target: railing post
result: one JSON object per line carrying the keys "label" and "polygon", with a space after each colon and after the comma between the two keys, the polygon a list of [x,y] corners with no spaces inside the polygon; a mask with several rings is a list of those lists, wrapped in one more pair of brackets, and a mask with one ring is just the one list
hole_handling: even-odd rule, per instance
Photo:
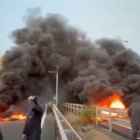
{"label": "railing post", "polygon": [[77,104],[76,109],[76,113],[78,116],[78,110],[79,108]]}
{"label": "railing post", "polygon": [[69,103],[69,110],[71,113],[71,105]]}
{"label": "railing post", "polygon": [[68,104],[67,105],[67,113],[69,111]]}
{"label": "railing post", "polygon": [[76,114],[75,111],[76,113],[75,109],[76,111],[75,106],[74,104],[74,114]]}
{"label": "railing post", "polygon": [[74,114],[76,114],[76,105],[74,105]]}
{"label": "railing post", "polygon": [[83,107],[79,106],[79,113],[80,115],[85,106],[81,106]]}
{"label": "railing post", "polygon": [[69,113],[70,111],[70,104],[68,105],[69,109]]}
{"label": "railing post", "polygon": [[74,113],[74,105],[72,103],[72,113]]}
{"label": "railing post", "polygon": [[65,108],[67,112],[68,111],[67,104],[65,104]]}
{"label": "railing post", "polygon": [[111,115],[112,111],[113,110],[109,109],[109,132],[112,132],[112,119]]}
{"label": "railing post", "polygon": [[96,105],[96,126],[98,126],[98,107]]}

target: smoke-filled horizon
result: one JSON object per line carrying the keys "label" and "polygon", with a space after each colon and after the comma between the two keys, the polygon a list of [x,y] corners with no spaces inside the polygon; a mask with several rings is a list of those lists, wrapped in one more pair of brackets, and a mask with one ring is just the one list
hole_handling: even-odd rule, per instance
{"label": "smoke-filled horizon", "polygon": [[[138,54],[129,49],[125,48],[123,42],[113,39],[104,38],[97,40],[93,42],[88,38],[86,37],[85,33],[81,31],[75,27],[69,24],[66,18],[60,15],[56,14],[50,14],[45,17],[40,16],[36,11],[30,13],[26,16],[25,27],[16,30],[12,32],[12,37],[16,45],[16,46],[6,52],[2,59],[3,69],[1,72],[0,89],[0,107],[2,111],[8,108],[12,104],[18,103],[26,98],[31,95],[35,95],[39,96],[46,93],[46,98],[49,97],[49,101],[53,95],[53,93],[47,92],[46,86],[48,82],[52,84],[51,86],[54,87],[55,83],[55,77],[49,75],[48,70],[55,70],[57,65],[59,66],[59,89],[61,93],[60,99],[64,101],[64,96],[66,101],[69,99],[76,102],[87,103],[92,99],[95,103],[109,96],[116,90],[122,90],[124,94],[123,99],[128,105],[134,97],[140,94],[140,58]],[[53,80],[50,79],[53,77]]]}

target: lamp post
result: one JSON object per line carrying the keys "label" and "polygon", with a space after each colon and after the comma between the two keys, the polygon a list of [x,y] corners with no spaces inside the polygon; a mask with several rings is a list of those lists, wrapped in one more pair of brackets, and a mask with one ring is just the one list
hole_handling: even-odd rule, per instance
{"label": "lamp post", "polygon": [[126,44],[128,44],[128,40],[126,40],[122,41]]}
{"label": "lamp post", "polygon": [[128,43],[128,40],[124,40],[123,42]]}
{"label": "lamp post", "polygon": [[59,80],[58,82],[59,78],[59,69],[57,64],[56,69],[55,71],[48,71],[48,73],[55,73],[56,75],[56,92],[55,90],[56,94],[55,92],[56,96],[56,106],[58,106],[58,84]]}

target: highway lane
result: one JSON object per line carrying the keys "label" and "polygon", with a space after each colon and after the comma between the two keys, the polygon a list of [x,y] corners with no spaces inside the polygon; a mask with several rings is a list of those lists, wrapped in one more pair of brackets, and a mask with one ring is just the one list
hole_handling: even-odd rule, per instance
{"label": "highway lane", "polygon": [[[3,140],[22,140],[22,134],[24,126],[25,121],[11,121],[7,122],[0,122],[0,128],[2,132],[3,136]],[[49,106],[48,111],[48,113],[47,113],[45,118],[43,127],[42,132],[41,140],[55,140],[56,138],[56,134],[58,137],[55,120],[52,112],[52,110]]]}
{"label": "highway lane", "polygon": [[[11,121],[7,122],[0,122],[0,128],[2,132],[3,136],[3,140],[22,140],[22,134],[24,126],[24,121]],[[55,126],[55,125],[52,114],[47,114],[47,116],[45,120],[44,126],[42,131],[42,135],[41,139],[44,140],[54,140],[55,138],[55,132],[56,134],[55,129],[56,131]]]}
{"label": "highway lane", "polygon": [[0,122],[0,128],[2,132],[3,136],[3,140],[22,140],[22,133],[24,125],[24,121],[11,121],[7,122]]}
{"label": "highway lane", "polygon": [[[3,136],[4,139],[2,140],[22,140],[22,133],[24,125],[25,122],[23,121],[12,121],[8,122],[0,122],[0,128],[2,132]],[[54,140],[57,132],[56,131],[54,119],[54,115],[53,117],[52,113],[48,113],[45,120],[44,125],[42,132],[42,140]],[[124,136],[129,137],[130,137],[131,131],[130,129],[126,128],[116,124],[113,124],[113,131],[114,131]],[[108,127],[108,122],[107,121],[105,122],[98,123],[102,126],[107,127]]]}
{"label": "highway lane", "polygon": [[[3,136],[3,140],[22,140],[22,134],[24,126],[24,123],[26,122],[22,121],[11,121],[7,122],[0,122],[0,128],[2,132]],[[42,132],[42,136],[41,139],[44,140],[54,140],[55,138],[55,125],[52,114],[47,114],[47,116],[45,120],[44,125]]]}
{"label": "highway lane", "polygon": [[[0,128],[2,132],[4,140],[22,140],[22,134],[24,126],[25,121],[10,121],[8,122],[0,122]],[[42,140],[55,140],[56,130],[56,126],[54,125],[56,125],[54,120],[54,116],[53,116],[51,108],[48,108],[48,112],[45,119],[42,131],[42,137],[41,135]]]}

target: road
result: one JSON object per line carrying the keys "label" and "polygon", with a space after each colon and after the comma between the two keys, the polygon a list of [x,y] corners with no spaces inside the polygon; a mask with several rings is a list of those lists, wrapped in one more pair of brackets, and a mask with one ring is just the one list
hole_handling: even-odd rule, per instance
{"label": "road", "polygon": [[[3,136],[3,140],[22,140],[22,133],[24,125],[24,121],[13,121],[9,122],[0,122],[0,128],[2,132]],[[49,112],[46,117],[43,128],[42,133],[42,140],[53,140],[57,139],[55,137],[57,133],[54,120],[54,115],[53,117],[52,112]],[[122,135],[129,137],[130,137],[130,129],[128,129],[116,124],[113,124],[113,131],[114,131],[121,134]],[[108,123],[107,122],[103,122],[99,124],[106,127],[108,127]]]}
{"label": "road", "polygon": [[[0,122],[0,128],[2,132],[3,136],[3,140],[22,140],[22,133],[24,125],[25,122],[23,121],[10,121],[8,122]],[[54,140],[56,139],[55,136],[59,137],[59,135],[57,131],[56,126],[54,119],[54,117],[52,113],[52,111],[49,107],[48,109],[48,112],[45,119],[42,131],[42,135],[41,140]]]}
{"label": "road", "polygon": [[52,113],[48,113],[46,117],[42,131],[42,138],[40,139],[45,140],[55,140],[56,131],[55,126],[55,125]]}
{"label": "road", "polygon": [[3,136],[3,140],[22,140],[22,133],[24,125],[24,121],[12,121],[8,122],[0,122],[0,128],[2,132]]}

